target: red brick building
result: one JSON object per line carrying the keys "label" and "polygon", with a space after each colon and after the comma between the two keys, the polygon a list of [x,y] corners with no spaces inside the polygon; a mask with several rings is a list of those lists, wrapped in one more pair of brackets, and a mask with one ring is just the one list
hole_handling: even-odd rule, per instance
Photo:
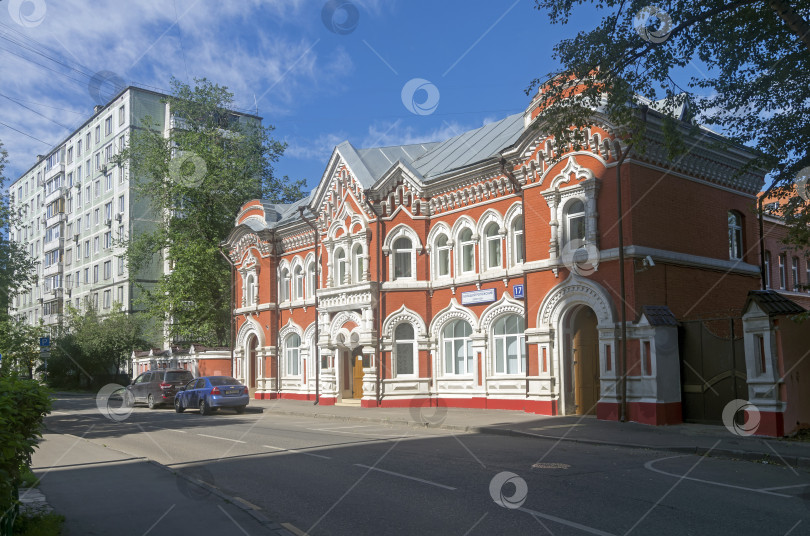
{"label": "red brick building", "polygon": [[740,170],[752,155],[742,148],[717,149],[713,132],[687,133],[687,155],[669,161],[663,145],[662,116],[651,109],[647,115],[647,148],[643,156],[631,151],[620,167],[627,330],[627,362],[622,364],[617,190],[620,150],[612,125],[596,113],[585,149],[558,146],[538,125],[536,100],[526,111],[441,142],[360,149],[345,141],[334,149],[316,191],[294,205],[276,205],[257,200],[246,203],[226,244],[235,267],[236,335],[233,371],[260,398],[306,399],[328,404],[355,399],[365,407],[434,406],[517,409],[542,414],[594,414],[605,419],[619,419],[623,388],[628,419],[659,424],[682,421],[678,320],[742,314],[748,291],[760,288],[756,199],[764,177]]}

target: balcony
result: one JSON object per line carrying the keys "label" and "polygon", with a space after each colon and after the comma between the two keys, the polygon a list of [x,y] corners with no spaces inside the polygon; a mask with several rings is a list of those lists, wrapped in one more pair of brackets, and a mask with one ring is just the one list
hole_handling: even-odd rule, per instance
{"label": "balcony", "polygon": [[44,290],[42,296],[44,301],[48,301],[56,299],[62,299],[63,293],[63,287],[55,288]]}
{"label": "balcony", "polygon": [[45,203],[46,205],[58,199],[64,195],[66,191],[66,187],[59,187],[46,194],[45,199]]}
{"label": "balcony", "polygon": [[55,249],[63,249],[64,245],[64,237],[59,237],[44,243],[43,248],[43,253],[46,253]]}
{"label": "balcony", "polygon": [[61,315],[57,313],[55,314],[43,315],[42,319],[45,325],[55,325],[59,323],[59,320]]}
{"label": "balcony", "polygon": [[51,275],[55,275],[63,272],[63,262],[58,262],[48,266],[43,269],[43,276],[46,277]]}
{"label": "balcony", "polygon": [[52,167],[44,173],[44,177],[43,178],[45,182],[61,173],[65,173],[65,165],[62,161]]}
{"label": "balcony", "polygon": [[45,223],[46,227],[50,227],[58,223],[66,221],[66,214],[62,212],[58,212],[48,217],[45,218]]}
{"label": "balcony", "polygon": [[319,308],[329,312],[335,312],[375,306],[380,285],[376,282],[363,282],[349,285],[343,285],[336,287],[322,288],[317,291],[319,302]]}

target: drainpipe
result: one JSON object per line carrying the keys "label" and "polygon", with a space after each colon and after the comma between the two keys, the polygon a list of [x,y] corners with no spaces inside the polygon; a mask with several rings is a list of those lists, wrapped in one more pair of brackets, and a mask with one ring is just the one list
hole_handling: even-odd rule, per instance
{"label": "drainpipe", "polygon": [[627,404],[626,400],[627,380],[627,349],[626,345],[627,337],[626,314],[626,291],[625,287],[623,218],[621,184],[621,167],[632,145],[628,145],[627,150],[622,152],[620,143],[614,139],[614,149],[616,153],[620,155],[616,168],[617,186],[618,241],[620,282],[621,320],[621,351],[620,355],[621,363],[621,390],[620,421],[625,422],[627,418]]}
{"label": "drainpipe", "polygon": [[219,251],[231,267],[231,284],[230,309],[231,323],[230,350],[231,358],[232,376],[235,376],[234,371],[234,355],[235,347],[236,325],[236,317],[234,313],[235,307],[235,265],[227,255],[220,248]]}
{"label": "drainpipe", "polygon": [[382,334],[382,312],[384,309],[384,292],[382,288],[381,275],[382,252],[381,229],[381,216],[378,214],[365,193],[361,197],[371,212],[375,216],[377,229],[376,234],[377,253],[376,280],[378,284],[377,336],[375,349],[378,362],[377,371],[377,407],[381,407],[382,395],[382,379],[384,376],[384,360],[381,354],[380,338]]}
{"label": "drainpipe", "polygon": [[[506,159],[501,154],[500,163],[501,171],[509,180],[515,190],[520,193],[521,199],[521,210],[524,228],[522,233],[523,263],[525,264],[527,256],[527,229],[525,215],[525,192],[520,183],[511,171],[506,167],[507,163]],[[528,398],[530,385],[529,374],[529,344],[524,330],[524,366],[526,375],[525,384],[526,397]],[[523,273],[523,281],[524,293],[523,300],[525,325],[528,329],[529,319],[528,294],[528,281],[527,272],[524,268]]]}
{"label": "drainpipe", "polygon": [[765,265],[765,254],[763,220],[763,203],[764,199],[776,185],[776,180],[758,197],[758,218],[759,236],[760,264],[761,290],[767,290],[767,283],[769,274],[766,274]]}
{"label": "drainpipe", "polygon": [[319,405],[319,371],[321,366],[319,352],[318,341],[319,341],[318,294],[320,279],[319,246],[319,232],[316,226],[303,213],[306,207],[299,207],[299,212],[302,218],[313,230],[315,234],[315,256],[316,272],[315,287],[313,290],[313,295],[315,299],[315,346],[313,350],[315,354],[315,374],[316,392],[314,405]]}
{"label": "drainpipe", "polygon": [[274,302],[276,306],[275,317],[275,338],[276,364],[275,368],[276,378],[276,388],[277,400],[280,396],[281,381],[280,374],[280,362],[281,358],[280,351],[280,308],[278,300],[279,283],[278,278],[278,253],[276,253],[276,234],[274,229],[271,229],[271,258],[275,259],[275,263],[272,270],[273,276],[273,291],[275,294],[275,298]]}

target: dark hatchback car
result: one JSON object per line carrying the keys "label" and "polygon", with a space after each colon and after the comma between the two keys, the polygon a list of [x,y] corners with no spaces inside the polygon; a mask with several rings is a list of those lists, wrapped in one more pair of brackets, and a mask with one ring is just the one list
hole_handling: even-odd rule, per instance
{"label": "dark hatchback car", "polygon": [[222,376],[212,376],[208,377],[201,377],[189,382],[176,393],[174,403],[176,412],[181,413],[188,409],[199,409],[201,415],[208,415],[220,408],[225,407],[232,408],[239,414],[243,413],[249,402],[248,388],[232,377]]}
{"label": "dark hatchback car", "polygon": [[183,369],[159,369],[145,372],[138,376],[127,388],[134,403],[146,403],[150,409],[166,404],[172,405],[178,388],[186,384],[195,377],[190,371]]}

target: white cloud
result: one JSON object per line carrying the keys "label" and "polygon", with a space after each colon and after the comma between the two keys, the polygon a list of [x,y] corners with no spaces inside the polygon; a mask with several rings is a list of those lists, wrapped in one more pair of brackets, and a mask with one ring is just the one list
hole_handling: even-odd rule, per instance
{"label": "white cloud", "polygon": [[[201,0],[145,0],[137,2],[106,0],[65,4],[45,0],[47,8],[42,24],[26,29],[13,22],[4,3],[0,5],[0,58],[4,75],[0,80],[0,94],[39,104],[25,104],[41,114],[73,128],[91,116],[93,103],[87,84],[97,71],[113,71],[127,84],[135,82],[161,90],[168,90],[171,75],[183,80],[204,77],[233,91],[236,108],[253,111],[257,99],[259,114],[269,118],[290,115],[309,100],[322,96],[323,90],[336,91],[342,87],[342,80],[353,72],[349,54],[341,47],[328,47],[317,40],[323,31],[318,3],[302,0],[251,0],[247,2],[205,2]],[[52,144],[62,140],[70,131],[0,96],[0,118],[5,123]],[[35,163],[35,155],[48,151],[49,147],[0,125],[0,137],[11,155],[7,173],[12,180]],[[47,106],[82,111],[78,114],[57,110]],[[38,49],[36,53],[19,45]]]}
{"label": "white cloud", "polygon": [[403,126],[403,120],[398,121],[369,125],[367,136],[363,139],[359,147],[364,148],[414,144],[441,141],[445,140],[481,126],[473,126],[463,125],[455,121],[451,122],[444,120],[441,125],[425,132],[419,132],[411,125]]}
{"label": "white cloud", "polygon": [[286,157],[321,161],[325,167],[328,160],[335,146],[347,139],[344,134],[336,133],[323,134],[313,141],[299,140],[297,139],[287,140],[288,146],[284,153]]}

